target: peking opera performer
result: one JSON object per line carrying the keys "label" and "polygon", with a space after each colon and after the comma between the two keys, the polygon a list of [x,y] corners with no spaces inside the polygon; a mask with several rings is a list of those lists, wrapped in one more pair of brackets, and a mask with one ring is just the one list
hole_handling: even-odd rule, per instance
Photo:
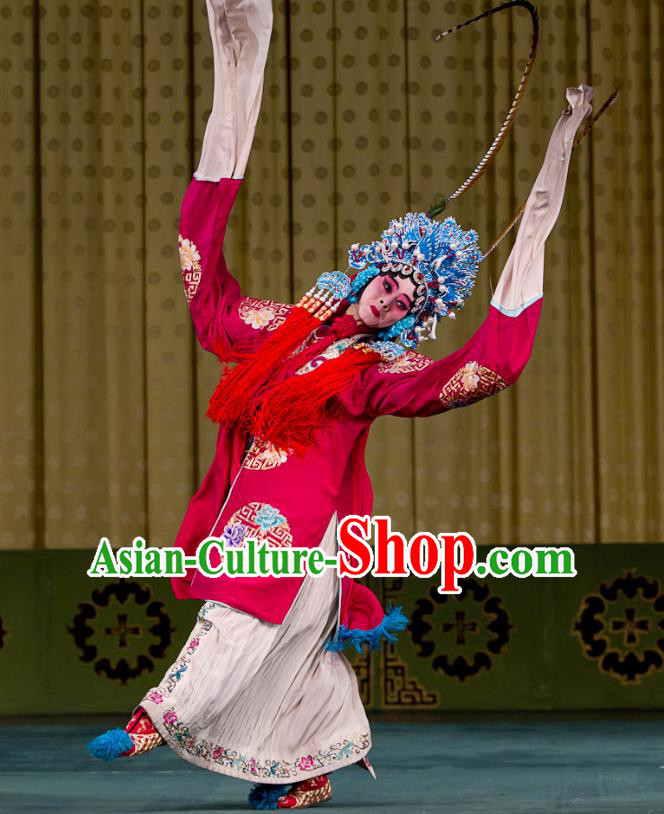
{"label": "peking opera performer", "polygon": [[[512,250],[483,322],[462,348],[435,362],[415,350],[422,339],[435,338],[435,323],[462,307],[473,286],[481,256],[475,230],[463,231],[451,217],[439,222],[415,212],[391,221],[378,240],[348,249],[348,273],[325,271],[295,306],[243,296],[224,259],[223,242],[229,214],[242,185],[259,110],[272,23],[271,0],[206,0],[214,52],[214,102],[205,133],[200,162],[183,199],[178,242],[185,293],[199,342],[225,365],[206,415],[220,424],[214,458],[184,517],[176,542],[189,556],[207,536],[222,537],[230,547],[250,538],[279,546],[318,546],[335,555],[337,520],[348,514],[372,515],[372,489],[363,459],[369,428],[377,416],[427,417],[479,401],[514,384],[530,357],[542,306],[544,245],[560,211],[575,133],[590,110],[591,89],[585,86],[567,89],[567,108],[557,121]],[[341,650],[347,645],[376,647],[408,624],[400,608],[383,609],[371,590],[327,568],[321,577],[207,577],[196,569],[172,581],[175,597],[203,600],[191,635],[161,682],[142,698],[125,729],[110,730],[88,744],[93,755],[104,759],[138,755],[164,744],[195,766],[253,782],[248,801],[253,809],[309,807],[331,798],[330,772],[355,763],[376,777],[367,756],[373,740],[353,669]]]}

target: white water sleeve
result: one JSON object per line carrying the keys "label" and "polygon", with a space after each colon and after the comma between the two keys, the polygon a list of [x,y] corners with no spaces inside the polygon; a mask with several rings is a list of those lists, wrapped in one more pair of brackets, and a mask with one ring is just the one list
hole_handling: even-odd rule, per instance
{"label": "white water sleeve", "polygon": [[194,176],[197,180],[217,181],[223,178],[242,179],[247,165],[261,103],[265,68],[273,23],[272,0],[206,0],[214,61],[214,86],[213,107],[206,126],[200,161]]}
{"label": "white water sleeve", "polygon": [[574,139],[579,125],[591,110],[590,100],[594,92],[593,88],[585,85],[566,89],[568,107],[560,117],[552,133],[542,167],[529,196],[513,247],[490,303],[507,316],[516,316],[543,295],[543,275],[545,242],[557,219],[562,203]]}

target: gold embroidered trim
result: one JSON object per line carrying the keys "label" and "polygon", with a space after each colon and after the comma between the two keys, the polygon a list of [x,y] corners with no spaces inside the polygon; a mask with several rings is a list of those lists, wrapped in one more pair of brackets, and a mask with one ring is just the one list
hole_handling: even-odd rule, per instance
{"label": "gold embroidered trim", "polygon": [[444,407],[450,408],[469,404],[491,395],[509,386],[509,382],[494,371],[474,361],[468,362],[449,379],[440,392],[439,398]]}
{"label": "gold embroidered trim", "polygon": [[408,373],[422,370],[434,363],[433,360],[421,354],[410,351],[407,351],[404,355],[395,361],[388,363],[382,362],[377,365],[378,372],[382,374],[387,374]]}
{"label": "gold embroidered trim", "polygon": [[326,777],[323,785],[318,788],[312,789],[307,789],[306,784],[312,781],[305,780],[297,783],[284,795],[278,799],[283,800],[287,797],[293,797],[296,801],[294,805],[288,808],[304,808],[313,806],[332,798],[332,789],[330,780]]}
{"label": "gold embroidered trim", "polygon": [[202,274],[200,262],[201,258],[200,254],[194,242],[184,238],[179,233],[178,238],[178,242],[180,265],[187,302],[190,303],[198,288],[200,283]]}
{"label": "gold embroidered trim", "polygon": [[274,446],[272,443],[255,438],[250,447],[243,463],[243,467],[250,470],[262,471],[276,468],[288,460],[290,450],[287,452]]}
{"label": "gold embroidered trim", "polygon": [[246,297],[241,300],[238,310],[239,315],[243,322],[256,330],[260,330],[264,328],[269,331],[274,331],[284,323],[293,306],[267,299],[263,300],[250,297]]}

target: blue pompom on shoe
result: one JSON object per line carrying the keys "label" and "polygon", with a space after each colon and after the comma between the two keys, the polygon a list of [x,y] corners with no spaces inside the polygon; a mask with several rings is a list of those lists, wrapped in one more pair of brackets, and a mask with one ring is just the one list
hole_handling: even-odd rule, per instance
{"label": "blue pompom on shoe", "polygon": [[111,761],[130,751],[133,747],[133,742],[129,734],[124,729],[116,728],[108,731],[88,742],[87,747],[93,757],[106,761]]}
{"label": "blue pompom on shoe", "polygon": [[248,797],[248,801],[252,809],[261,810],[272,810],[278,808],[278,799],[289,792],[292,784],[257,784],[252,787]]}

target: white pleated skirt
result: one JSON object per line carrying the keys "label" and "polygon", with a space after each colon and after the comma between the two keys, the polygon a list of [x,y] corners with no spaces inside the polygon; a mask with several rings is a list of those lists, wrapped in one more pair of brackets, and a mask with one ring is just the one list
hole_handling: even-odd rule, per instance
{"label": "white pleated skirt", "polygon": [[[215,601],[207,601],[199,611],[195,627],[176,660],[157,687],[152,688],[140,702],[167,743],[178,755],[199,767],[260,783],[290,783],[332,771],[363,760],[371,747],[371,733],[352,666],[342,653],[324,650],[324,643],[333,635],[337,622],[340,582],[334,570],[328,569],[319,577],[307,576],[282,625],[269,623]],[[320,544],[328,555],[336,552],[336,513]]]}

